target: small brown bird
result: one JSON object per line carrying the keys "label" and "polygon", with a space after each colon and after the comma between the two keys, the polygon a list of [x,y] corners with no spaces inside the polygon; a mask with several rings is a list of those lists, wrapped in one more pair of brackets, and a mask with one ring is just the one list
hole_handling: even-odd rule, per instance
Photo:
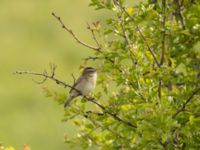
{"label": "small brown bird", "polygon": [[[86,67],[83,71],[81,75],[76,81],[72,87],[76,89],[72,89],[69,91],[69,95],[65,103],[64,107],[65,107],[69,106],[70,102],[76,97],[80,96],[81,95],[85,96],[87,95],[95,88],[97,76],[97,69],[90,67]],[[79,91],[81,92],[78,92]]]}

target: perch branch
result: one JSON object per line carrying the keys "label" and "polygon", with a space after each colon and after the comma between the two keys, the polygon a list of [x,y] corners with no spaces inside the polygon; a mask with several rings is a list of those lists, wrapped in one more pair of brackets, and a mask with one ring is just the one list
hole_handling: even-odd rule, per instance
{"label": "perch branch", "polygon": [[133,128],[137,128],[138,127],[130,122],[124,120],[115,114],[107,110],[106,107],[101,104],[97,102],[95,98],[82,95],[82,93],[78,90],[70,85],[66,83],[65,82],[58,79],[54,76],[52,75],[56,73],[51,73],[50,75],[42,73],[33,72],[25,71],[16,71],[15,74],[21,74],[19,75],[25,74],[38,76],[46,78],[46,80],[49,79],[65,87],[65,88],[67,87],[71,89],[75,90],[83,96],[83,98],[92,103],[96,105],[103,110],[104,113],[109,115],[114,119],[124,124],[125,125],[126,125]]}

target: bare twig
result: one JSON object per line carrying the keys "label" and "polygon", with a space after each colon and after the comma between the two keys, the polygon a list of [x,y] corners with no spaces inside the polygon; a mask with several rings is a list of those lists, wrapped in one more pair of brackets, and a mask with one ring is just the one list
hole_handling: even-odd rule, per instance
{"label": "bare twig", "polygon": [[[32,79],[32,81],[38,84],[43,84],[47,79],[48,78],[44,77],[45,78],[40,81],[36,81],[35,79]],[[44,70],[43,74],[47,74],[46,70]]]}
{"label": "bare twig", "polygon": [[95,42],[99,48],[101,47],[99,42],[98,41],[94,31],[94,28],[93,30],[89,23],[87,23],[88,28],[87,26],[88,29],[88,31],[89,29],[92,34],[92,36]]}
{"label": "bare twig", "polygon": [[193,91],[189,98],[184,102],[180,108],[178,108],[175,114],[173,114],[172,118],[174,118],[180,113],[184,111],[187,105],[193,98],[197,93],[198,95],[199,90],[200,92],[200,87],[197,88],[197,89]]}
{"label": "bare twig", "polygon": [[46,78],[46,80],[49,79],[65,87],[65,88],[67,87],[71,89],[75,90],[81,95],[82,95],[84,99],[85,99],[90,102],[91,102],[96,105],[103,110],[103,112],[109,115],[114,119],[124,124],[125,125],[126,125],[133,128],[137,128],[138,127],[130,122],[124,120],[115,114],[107,110],[107,108],[101,104],[97,102],[95,98],[91,97],[90,97],[83,95],[82,94],[81,92],[72,86],[66,83],[65,82],[58,79],[54,76],[42,73],[33,72],[25,71],[16,71],[15,74],[19,74],[21,75],[25,74],[38,76]]}
{"label": "bare twig", "polygon": [[[57,67],[55,64],[51,63],[48,65],[50,66],[51,76],[54,77],[55,76],[55,72]],[[47,71],[45,71],[45,74],[47,74]]]}
{"label": "bare twig", "polygon": [[100,47],[95,47],[88,44],[87,44],[79,39],[74,33],[72,30],[65,26],[65,25],[59,16],[58,16],[54,13],[52,13],[52,17],[53,16],[58,20],[62,27],[64,29],[70,34],[71,34],[76,41],[80,44],[88,48],[92,49],[96,51],[100,51]]}

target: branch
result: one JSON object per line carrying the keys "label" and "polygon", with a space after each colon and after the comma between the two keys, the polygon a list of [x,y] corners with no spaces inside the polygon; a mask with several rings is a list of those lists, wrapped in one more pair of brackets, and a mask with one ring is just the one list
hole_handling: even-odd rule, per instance
{"label": "branch", "polygon": [[[165,12],[166,8],[166,0],[162,0],[162,14],[161,29],[161,38],[162,36],[161,43],[161,49],[162,47],[161,51],[160,66],[162,66],[164,62],[165,56],[165,41],[166,33],[165,29],[166,30],[165,26],[166,16]],[[158,95],[159,99],[161,99],[162,87],[162,81],[163,80],[159,79],[158,86]]]}
{"label": "branch", "polygon": [[107,108],[101,104],[97,102],[95,98],[82,95],[82,93],[78,90],[72,86],[56,78],[53,74],[55,74],[55,69],[54,72],[50,75],[42,73],[33,72],[25,71],[16,71],[15,74],[19,74],[21,75],[25,74],[38,76],[43,77],[47,80],[48,79],[49,79],[65,87],[65,88],[67,87],[71,89],[76,90],[79,94],[83,96],[83,98],[90,102],[91,102],[96,105],[103,110],[104,113],[109,115],[114,119],[124,124],[125,125],[126,125],[133,128],[137,128],[138,127],[130,122],[124,120],[115,114],[107,110]]}
{"label": "branch", "polygon": [[161,94],[162,90],[161,92],[162,88],[162,81],[163,80],[159,79],[158,84],[158,96],[160,100],[161,98]]}
{"label": "branch", "polygon": [[176,6],[175,15],[177,15],[181,23],[182,29],[184,30],[187,28],[185,26],[183,17],[181,11],[181,5],[179,4],[179,0],[174,0],[174,2]]}
{"label": "branch", "polygon": [[[102,48],[98,47],[94,47],[83,42],[76,36],[72,30],[65,26],[65,25],[61,19],[62,18],[58,17],[55,13],[52,13],[53,18],[54,17],[58,20],[62,27],[64,29],[70,34],[71,34],[76,41],[82,45],[86,47],[94,50],[102,54],[104,53],[100,50]],[[109,61],[114,64],[114,61],[111,59],[105,56],[105,59]],[[92,37],[96,39],[95,40],[97,43],[96,38],[96,37]],[[100,46],[99,42],[97,45]],[[93,36],[95,36],[94,34]],[[120,71],[121,73],[121,70]]]}
{"label": "branch", "polygon": [[64,29],[70,34],[71,34],[76,41],[80,44],[88,48],[92,49],[96,51],[100,51],[100,47],[95,47],[88,44],[87,44],[79,39],[74,33],[72,30],[65,26],[65,25],[59,16],[58,16],[54,13],[52,13],[52,16],[56,18],[58,20],[62,27]]}
{"label": "branch", "polygon": [[73,73],[71,75],[73,79],[73,84],[75,84],[76,79]]}
{"label": "branch", "polygon": [[[149,52],[150,52],[157,66],[160,67],[160,65],[156,57],[154,52],[149,45],[146,39],[146,38],[142,32],[139,26],[137,25],[136,24],[136,28],[139,33],[141,37],[145,43]],[[134,23],[135,21],[135,19],[126,11],[124,7],[121,7],[121,8]]]}
{"label": "branch", "polygon": [[[72,30],[65,26],[65,25],[61,19],[62,18],[58,17],[55,13],[52,13],[52,16],[56,18],[58,20],[62,27],[64,29],[70,34],[71,34],[76,41],[82,45],[86,47],[94,50],[102,54],[104,53],[102,52],[100,47],[94,47],[83,42],[76,36]],[[114,61],[106,56],[105,55],[105,59],[109,61],[113,64],[116,63]],[[121,72],[122,72],[121,69],[117,69]],[[99,42],[98,45],[99,46],[100,46]],[[95,38],[97,37],[92,37]],[[95,41],[97,42],[96,39]],[[93,36],[95,36],[94,34]]]}
{"label": "branch", "polygon": [[200,87],[197,88],[197,89],[193,91],[191,95],[185,102],[186,103],[183,103],[181,107],[177,109],[176,113],[171,117],[174,118],[180,113],[184,111],[185,111],[185,109],[187,105],[193,98],[197,93],[198,95],[199,90],[200,92]]}
{"label": "branch", "polygon": [[122,123],[133,128],[137,128],[138,127],[130,122],[128,122],[124,120],[115,114],[112,113],[107,110],[105,106],[102,105],[95,100],[95,98],[91,97],[83,96],[84,98],[91,102],[95,104],[103,110],[104,112],[105,113],[111,116],[116,120],[117,120]]}
{"label": "branch", "polygon": [[101,116],[105,114],[90,111],[87,111],[86,114],[83,115],[83,117],[87,119],[93,123],[97,128],[103,128],[109,131],[111,132],[109,133],[111,133],[122,139],[124,139],[126,138],[112,130],[108,127],[103,126],[100,124],[95,121],[97,120],[94,120],[94,119],[90,117],[91,116],[87,114],[93,114],[99,116]]}
{"label": "branch", "polygon": [[[98,41],[93,28],[91,27],[89,23],[87,23],[87,27],[88,25],[87,29],[90,30],[90,31],[92,34],[93,39],[99,48],[101,47],[99,42]],[[100,22],[97,22],[92,24],[96,27],[97,27],[99,23]]]}
{"label": "branch", "polygon": [[136,58],[134,54],[131,49],[132,47],[132,45],[129,38],[125,28],[124,19],[123,21],[122,16],[123,10],[121,8],[122,7],[119,7],[120,9],[120,14],[118,14],[118,17],[122,31],[122,35],[125,41],[128,46],[128,50],[131,56],[132,62],[135,62],[133,64],[136,65],[134,64],[138,61],[137,60],[135,61],[134,58]]}
{"label": "branch", "polygon": [[[76,36],[72,30],[65,26],[65,25],[59,16],[58,16],[54,13],[52,13],[52,16],[56,18],[61,25],[63,29],[65,29],[68,33],[72,35],[73,38],[80,44],[86,47],[94,50],[102,54],[103,56],[103,52],[101,51],[101,47],[94,47],[83,42]],[[115,63],[114,61],[106,56],[104,56],[104,58],[113,64]],[[100,46],[100,45],[96,39],[95,35],[93,35],[93,37],[97,45]],[[116,68],[121,72],[123,71],[119,68]],[[93,32],[92,34],[94,34]]]}
{"label": "branch", "polygon": [[162,46],[162,51],[161,56],[160,65],[163,65],[165,54],[165,43],[166,31],[164,30],[166,30],[165,26],[166,18],[165,9],[166,11],[166,0],[162,0],[162,18],[161,27],[162,25],[161,30],[162,28],[161,34],[162,38],[161,42]]}
{"label": "branch", "polygon": [[92,57],[94,56],[90,56],[86,58],[83,58],[83,60],[87,61],[91,60],[94,61],[98,59],[99,59],[101,58],[96,56]]}

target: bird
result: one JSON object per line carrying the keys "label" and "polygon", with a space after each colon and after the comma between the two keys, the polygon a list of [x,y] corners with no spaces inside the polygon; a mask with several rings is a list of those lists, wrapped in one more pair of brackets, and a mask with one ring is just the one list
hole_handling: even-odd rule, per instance
{"label": "bird", "polygon": [[69,106],[72,100],[77,97],[83,95],[81,96],[86,96],[94,89],[96,85],[97,75],[97,69],[96,69],[92,67],[85,67],[83,71],[79,78],[77,79],[69,92],[69,95],[64,105],[65,108]]}

